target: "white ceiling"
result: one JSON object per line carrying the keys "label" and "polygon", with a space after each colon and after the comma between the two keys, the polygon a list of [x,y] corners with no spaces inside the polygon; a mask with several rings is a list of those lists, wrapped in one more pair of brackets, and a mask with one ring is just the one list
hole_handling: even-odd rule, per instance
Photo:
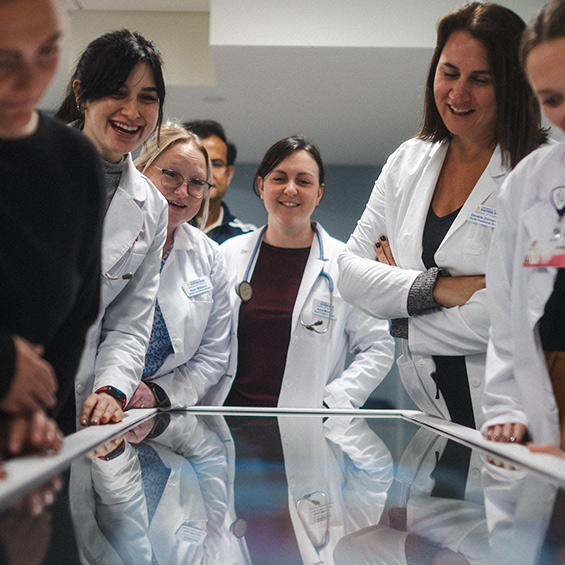
{"label": "white ceiling", "polygon": [[[228,135],[238,146],[240,162],[257,163],[270,144],[282,137],[296,133],[304,133],[317,143],[327,164],[382,165],[390,153],[418,129],[421,112],[423,85],[435,35],[435,24],[441,15],[461,3],[455,0],[379,0],[351,0],[346,5],[340,0],[98,0],[63,0],[73,22],[86,21],[102,10],[108,29],[114,29],[112,11],[135,12],[151,11],[147,18],[157,18],[156,12],[197,12],[210,23],[210,32],[205,38],[207,52],[197,51],[196,57],[201,59],[214,80],[174,80],[168,85],[166,114],[178,119],[214,118],[224,124]],[[68,73],[77,54],[68,52],[58,78],[44,102],[44,108],[54,109],[62,97]],[[503,3],[529,19],[546,0],[508,0]],[[165,64],[181,66],[193,55],[179,48],[164,54]],[[181,35],[196,46],[196,33],[183,24]]]}

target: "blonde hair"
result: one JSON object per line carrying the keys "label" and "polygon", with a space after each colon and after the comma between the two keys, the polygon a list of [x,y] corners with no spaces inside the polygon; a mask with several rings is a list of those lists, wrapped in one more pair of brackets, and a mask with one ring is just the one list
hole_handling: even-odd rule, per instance
{"label": "blonde hair", "polygon": [[[207,182],[213,185],[213,173],[210,159],[207,151],[200,138],[195,134],[187,130],[178,123],[170,121],[161,126],[159,135],[153,135],[144,145],[139,156],[135,161],[135,165],[144,173],[151,167],[155,160],[176,143],[193,143],[203,154],[206,162],[207,172]],[[210,194],[209,190],[207,194],[203,199],[201,207],[202,213],[201,219],[199,222],[199,227],[205,226],[208,217]]]}

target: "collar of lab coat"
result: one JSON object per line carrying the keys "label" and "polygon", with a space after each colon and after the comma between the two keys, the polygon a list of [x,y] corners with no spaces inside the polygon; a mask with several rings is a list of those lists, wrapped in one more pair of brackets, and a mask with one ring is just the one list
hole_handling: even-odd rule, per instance
{"label": "collar of lab coat", "polygon": [[130,251],[143,228],[144,219],[141,207],[146,198],[146,192],[149,187],[149,181],[135,168],[130,154],[128,154],[118,187],[112,199],[104,220],[102,261],[103,265],[103,272],[107,272],[123,257]]}
{"label": "collar of lab coat", "polygon": [[[399,240],[403,243],[397,249],[393,249],[393,254],[398,254],[398,262],[404,268],[411,268],[421,270],[425,269],[421,258],[423,233],[428,211],[449,145],[449,143],[436,143],[431,146],[424,163],[413,171],[414,181],[418,185],[413,190],[413,196],[409,203],[409,209],[405,210],[406,216],[399,235]],[[502,182],[508,170],[502,163],[502,154],[499,146],[497,146],[486,168],[456,218],[438,249],[442,247],[466,222],[472,210],[485,201]]]}
{"label": "collar of lab coat", "polygon": [[550,240],[559,217],[551,201],[551,194],[553,189],[563,185],[563,166],[565,159],[565,145],[550,145],[539,149],[527,157],[528,169],[526,173],[523,166],[514,178],[514,183],[520,183],[515,197],[521,200],[519,208],[523,225],[529,237],[541,240]]}
{"label": "collar of lab coat", "polygon": [[461,227],[468,219],[471,213],[479,205],[484,203],[501,184],[509,170],[508,167],[503,166],[501,147],[497,145],[486,168],[479,179],[456,218],[447,234],[445,239],[447,239]]}
{"label": "collar of lab coat", "polygon": [[174,245],[173,250],[188,250],[194,248],[194,242],[200,231],[199,229],[186,223],[182,223],[184,224],[179,225],[174,234]]}
{"label": "collar of lab coat", "polygon": [[[329,249],[328,234],[319,223],[314,222],[320,234],[320,238],[324,249],[324,259],[321,258],[320,247],[320,243],[317,236],[314,235],[309,255],[303,275],[295,303],[292,316],[292,329],[298,324],[300,313],[304,307],[307,299],[315,284],[321,271],[325,264],[329,263]],[[322,283],[326,287],[322,287],[325,296],[329,297],[328,282],[324,279]],[[319,280],[322,281],[322,276]]]}

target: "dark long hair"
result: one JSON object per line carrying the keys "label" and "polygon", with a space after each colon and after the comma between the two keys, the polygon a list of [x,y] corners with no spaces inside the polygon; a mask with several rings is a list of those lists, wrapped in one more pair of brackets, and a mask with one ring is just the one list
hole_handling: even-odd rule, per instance
{"label": "dark long hair", "polygon": [[430,63],[426,85],[423,124],[417,137],[435,142],[443,141],[451,138],[451,134],[443,122],[436,105],[434,94],[434,81],[438,63],[442,52],[450,36],[456,31],[466,31],[485,46],[494,79],[496,107],[495,141],[500,145],[504,158],[513,167],[528,153],[547,140],[547,133],[541,126],[541,116],[538,104],[532,104],[532,92],[519,60],[519,48],[522,33],[525,27],[524,21],[513,11],[497,4],[477,2],[472,2],[445,15],[438,24],[436,47]]}
{"label": "dark long hair", "polygon": [[[77,122],[77,126],[82,129],[84,125],[84,113],[81,108],[85,102],[97,100],[117,92],[127,80],[134,67],[141,62],[147,63],[152,71],[156,86],[159,103],[159,111],[157,123],[157,129],[161,125],[163,117],[163,108],[165,96],[165,85],[162,70],[162,61],[160,53],[152,42],[139,33],[124,29],[104,34],[90,43],[80,57],[67,89],[66,95],[58,111],[56,116],[67,123],[72,122]],[[80,80],[81,86],[80,93],[77,99],[73,90],[73,81]]]}
{"label": "dark long hair", "polygon": [[260,176],[264,180],[272,170],[273,171],[277,165],[290,155],[297,151],[303,150],[308,152],[318,165],[319,173],[319,185],[323,185],[325,177],[324,168],[320,153],[316,146],[309,141],[305,136],[299,135],[295,135],[279,140],[270,147],[265,154],[255,174],[253,181],[253,190],[256,195],[260,197],[260,193],[257,185],[257,181]]}

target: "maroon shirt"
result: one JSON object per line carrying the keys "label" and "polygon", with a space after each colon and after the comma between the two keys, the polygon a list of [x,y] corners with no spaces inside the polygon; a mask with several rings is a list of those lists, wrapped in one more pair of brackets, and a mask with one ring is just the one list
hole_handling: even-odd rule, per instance
{"label": "maroon shirt", "polygon": [[239,313],[238,338],[238,368],[234,382],[225,404],[233,406],[277,406],[291,334],[292,313],[305,267],[309,256],[310,248],[295,249],[275,247],[262,241],[256,265],[251,280],[253,295],[249,302],[242,302]]}

